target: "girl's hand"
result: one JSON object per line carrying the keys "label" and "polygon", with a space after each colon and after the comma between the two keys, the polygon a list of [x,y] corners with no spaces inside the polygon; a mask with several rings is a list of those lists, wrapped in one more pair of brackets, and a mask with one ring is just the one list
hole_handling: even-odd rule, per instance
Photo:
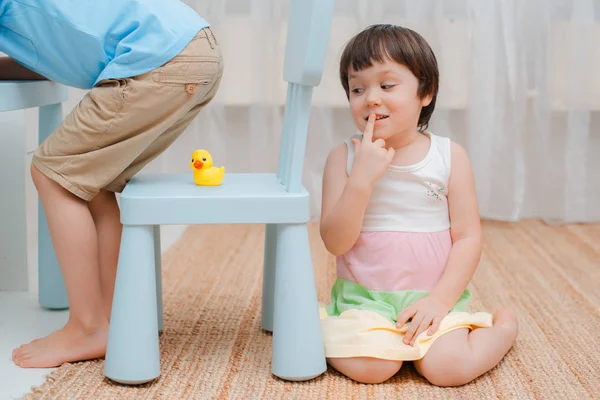
{"label": "girl's hand", "polygon": [[429,328],[428,335],[433,335],[438,329],[442,320],[448,313],[448,309],[440,300],[430,295],[417,301],[399,313],[396,325],[400,329],[412,316],[412,320],[404,338],[404,343],[414,345],[417,337],[423,332]]}
{"label": "girl's hand", "polygon": [[351,139],[355,146],[355,161],[351,172],[351,176],[362,181],[371,187],[382,177],[387,170],[394,156],[395,152],[394,148],[386,149],[384,139],[378,139],[373,142],[373,135],[374,125],[376,118],[375,114],[370,114],[367,123],[362,140]]}

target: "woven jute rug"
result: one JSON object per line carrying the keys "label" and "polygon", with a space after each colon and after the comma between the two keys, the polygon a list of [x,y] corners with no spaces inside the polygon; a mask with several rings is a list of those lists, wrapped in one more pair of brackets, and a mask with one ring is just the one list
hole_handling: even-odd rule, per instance
{"label": "woven jute rug", "polygon": [[[436,388],[418,375],[408,362],[393,379],[378,385],[366,385],[353,382],[331,369],[312,381],[295,383],[283,381],[273,376],[270,369],[272,335],[263,331],[260,326],[264,226],[192,226],[163,256],[165,330],[160,338],[162,376],[153,382],[135,388],[116,384],[103,377],[103,360],[67,364],[55,370],[43,385],[32,390],[24,399],[331,399],[514,399],[600,399],[600,225],[575,225],[551,227],[533,219],[516,223],[484,222],[484,254],[471,287],[474,297],[470,309],[493,311],[503,305],[515,310],[520,322],[520,333],[516,344],[499,366],[468,385],[456,388]],[[320,240],[317,227],[311,226],[311,239],[319,300],[327,303],[335,275],[332,257],[327,254]]]}

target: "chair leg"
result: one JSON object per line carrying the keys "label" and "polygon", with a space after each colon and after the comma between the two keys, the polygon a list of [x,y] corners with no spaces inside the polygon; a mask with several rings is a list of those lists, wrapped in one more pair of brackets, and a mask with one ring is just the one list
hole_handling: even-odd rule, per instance
{"label": "chair leg", "polygon": [[311,254],[307,228],[307,224],[280,224],[278,230],[275,284],[273,348],[272,373],[283,379],[294,381],[308,380],[317,377],[327,369],[322,338]]}
{"label": "chair leg", "polygon": [[262,303],[262,317],[261,317],[263,329],[272,332],[273,330],[274,304],[274,297],[276,265],[277,243],[277,224],[268,224],[267,223],[265,233],[264,266],[263,278]]}
{"label": "chair leg", "polygon": [[[39,287],[38,292],[38,300],[41,306],[52,309],[63,309],[69,307],[66,289],[62,275],[52,243],[43,207],[38,199],[38,283]],[[62,109],[61,104],[53,104],[45,106],[39,108],[38,127],[38,140],[41,144],[48,136],[62,122]]]}
{"label": "chair leg", "polygon": [[158,328],[159,331],[162,331],[164,327],[163,314],[162,287],[161,257],[160,225],[156,225],[153,227],[154,239],[155,269],[156,273],[156,290],[157,306]]}
{"label": "chair leg", "polygon": [[107,350],[105,360],[104,374],[113,381],[125,384],[139,384],[151,381],[160,375],[160,362],[157,313],[154,231],[153,226],[140,226],[124,225],[122,235],[109,332]]}

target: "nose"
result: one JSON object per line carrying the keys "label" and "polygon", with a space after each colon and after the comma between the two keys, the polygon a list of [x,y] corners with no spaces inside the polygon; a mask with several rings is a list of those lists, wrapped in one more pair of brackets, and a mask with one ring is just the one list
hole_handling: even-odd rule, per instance
{"label": "nose", "polygon": [[369,90],[366,95],[365,98],[365,102],[368,107],[375,107],[381,105],[381,99],[378,92],[375,90]]}

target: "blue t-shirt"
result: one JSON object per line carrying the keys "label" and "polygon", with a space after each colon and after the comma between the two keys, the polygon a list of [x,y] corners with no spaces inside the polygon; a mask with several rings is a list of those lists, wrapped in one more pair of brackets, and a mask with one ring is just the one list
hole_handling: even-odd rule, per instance
{"label": "blue t-shirt", "polygon": [[178,54],[202,28],[209,26],[197,13],[179,0],[0,0],[0,51],[26,67],[54,81],[78,88],[89,89],[103,79],[132,77],[152,70],[164,64]]}

